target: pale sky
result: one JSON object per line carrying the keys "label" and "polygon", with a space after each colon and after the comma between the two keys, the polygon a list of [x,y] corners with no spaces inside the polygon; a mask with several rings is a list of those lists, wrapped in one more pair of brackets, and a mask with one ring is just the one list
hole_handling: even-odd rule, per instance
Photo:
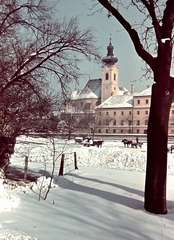
{"label": "pale sky", "polygon": [[[101,54],[103,57],[106,56],[107,51],[107,47],[109,43],[110,35],[111,33],[112,43],[114,47],[114,54],[118,59],[117,65],[119,68],[118,82],[120,87],[126,87],[130,92],[130,87],[133,83],[135,87],[135,91],[139,92],[144,90],[148,84],[152,84],[152,80],[141,79],[141,81],[131,82],[137,80],[142,76],[142,72],[141,68],[144,67],[144,64],[140,57],[135,53],[134,47],[126,32],[117,21],[114,17],[108,18],[107,16],[107,12],[105,9],[100,13],[91,14],[95,11],[90,9],[92,6],[92,0],[60,0],[58,6],[58,10],[57,14],[61,16],[65,16],[69,18],[73,16],[78,16],[81,28],[85,28],[92,27],[94,30],[94,36],[96,37],[98,46],[101,46]],[[90,63],[87,61],[83,61],[80,67],[82,71],[88,73],[80,81],[80,85],[76,88],[82,89],[86,84],[89,79],[100,78],[102,73],[100,64]],[[128,14],[129,22],[131,19],[131,13],[135,18],[135,15],[130,12],[126,14]]]}

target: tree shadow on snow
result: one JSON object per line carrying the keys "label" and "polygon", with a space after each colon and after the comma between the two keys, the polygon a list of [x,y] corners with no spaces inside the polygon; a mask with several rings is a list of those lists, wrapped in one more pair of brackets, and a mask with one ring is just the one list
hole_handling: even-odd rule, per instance
{"label": "tree shadow on snow", "polygon": [[[67,179],[63,179],[65,180],[59,183],[59,187],[66,189],[68,189],[74,191],[81,192],[92,195],[97,196],[104,199],[108,201],[114,202],[128,207],[134,209],[138,210],[142,210],[144,208],[144,204],[143,202],[132,197],[132,194],[137,194],[138,192],[138,195],[142,196],[143,194],[142,192],[135,189],[127,188],[126,186],[125,189],[122,185],[122,189],[126,191],[129,189],[129,194],[128,192],[126,197],[124,194],[124,196],[111,192],[100,189],[90,187],[90,183],[89,182],[89,187],[87,186],[81,185],[77,183],[71,181]],[[121,188],[121,186],[120,185],[103,182],[102,185],[103,184],[110,184],[112,187],[112,185],[117,188]],[[78,176],[75,174],[74,174],[70,176],[82,178],[83,180],[83,177]],[[101,183],[102,181],[94,179],[99,183]],[[93,181],[92,179],[88,179],[87,177],[87,180]],[[100,185],[96,186],[99,187],[100,187]]]}
{"label": "tree shadow on snow", "polygon": [[[144,193],[142,191],[135,189],[120,185],[121,184],[118,184],[107,182],[94,178],[89,178],[77,175],[77,174],[72,173],[71,176],[78,178],[84,179],[89,181],[96,182],[100,184],[104,184],[115,187],[115,188],[119,188],[127,192],[129,192],[133,194],[140,195],[138,196],[144,197]],[[71,174],[66,174],[69,175]]]}
{"label": "tree shadow on snow", "polygon": [[[14,181],[20,181],[24,180],[24,169],[20,167],[10,166],[7,175],[6,173],[6,178]],[[44,176],[49,177],[50,175],[50,173],[46,171],[40,169],[39,172],[37,168],[37,171],[36,171],[28,169],[27,174],[27,181],[30,182],[38,180],[36,179],[38,178],[44,175]]]}

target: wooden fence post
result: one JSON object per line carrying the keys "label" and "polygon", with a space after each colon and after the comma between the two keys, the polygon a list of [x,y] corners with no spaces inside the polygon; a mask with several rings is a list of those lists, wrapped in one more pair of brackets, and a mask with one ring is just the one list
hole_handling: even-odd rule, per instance
{"label": "wooden fence post", "polygon": [[78,169],[77,165],[77,161],[76,152],[74,152],[74,163],[75,169]]}
{"label": "wooden fence post", "polygon": [[28,180],[27,179],[28,163],[28,156],[25,156],[25,161],[24,174],[24,181]]}
{"label": "wooden fence post", "polygon": [[63,176],[64,162],[64,154],[62,154],[60,166],[59,172],[59,176]]}

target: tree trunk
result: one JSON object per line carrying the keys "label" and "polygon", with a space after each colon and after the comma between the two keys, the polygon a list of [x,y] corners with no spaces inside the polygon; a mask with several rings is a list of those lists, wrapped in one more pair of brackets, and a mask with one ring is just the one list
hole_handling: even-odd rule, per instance
{"label": "tree trunk", "polygon": [[[151,106],[150,111],[148,129],[147,144],[147,161],[146,172],[145,195],[145,209],[149,212],[157,214],[167,214],[166,197],[166,187],[167,165],[167,153],[168,131],[168,125],[170,109],[173,97],[172,88],[168,89],[166,88],[171,84],[165,84],[165,86],[159,83],[153,84],[152,91]],[[168,83],[172,81],[169,80]]]}

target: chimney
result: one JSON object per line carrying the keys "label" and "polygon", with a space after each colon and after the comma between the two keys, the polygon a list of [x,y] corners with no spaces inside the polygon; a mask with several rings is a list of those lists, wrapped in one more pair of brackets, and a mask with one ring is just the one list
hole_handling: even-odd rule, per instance
{"label": "chimney", "polygon": [[131,94],[134,94],[134,85],[132,83],[131,88]]}

